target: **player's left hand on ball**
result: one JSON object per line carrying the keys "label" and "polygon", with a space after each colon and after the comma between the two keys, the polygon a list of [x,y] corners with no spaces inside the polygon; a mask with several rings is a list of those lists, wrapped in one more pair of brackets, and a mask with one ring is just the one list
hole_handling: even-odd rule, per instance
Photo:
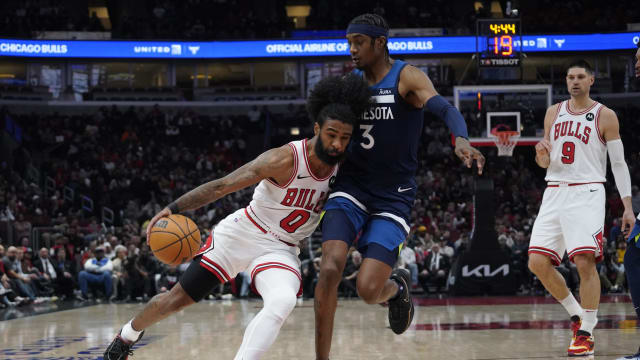
{"label": "player's left hand on ball", "polygon": [[455,153],[463,162],[468,168],[471,168],[474,160],[476,161],[478,169],[478,174],[482,175],[483,168],[485,163],[485,158],[480,151],[475,148],[471,146],[468,140],[464,138],[458,137],[456,140]]}
{"label": "player's left hand on ball", "polygon": [[172,214],[170,209],[166,207],[165,207],[152,218],[149,223],[146,230],[146,242],[148,246],[149,244],[150,232],[153,227],[158,220],[163,217],[167,217]]}
{"label": "player's left hand on ball", "polygon": [[623,233],[625,237],[628,237],[635,223],[636,218],[635,217],[633,212],[630,208],[629,210],[625,210],[622,217],[621,228]]}

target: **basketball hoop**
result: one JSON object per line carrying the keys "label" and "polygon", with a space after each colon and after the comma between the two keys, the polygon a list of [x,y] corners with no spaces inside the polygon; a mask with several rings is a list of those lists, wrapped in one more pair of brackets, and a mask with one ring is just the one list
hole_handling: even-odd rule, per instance
{"label": "basketball hoop", "polygon": [[495,131],[491,133],[495,136],[493,139],[498,149],[498,156],[512,156],[514,148],[517,144],[520,137],[520,133],[516,131],[502,130],[504,131]]}

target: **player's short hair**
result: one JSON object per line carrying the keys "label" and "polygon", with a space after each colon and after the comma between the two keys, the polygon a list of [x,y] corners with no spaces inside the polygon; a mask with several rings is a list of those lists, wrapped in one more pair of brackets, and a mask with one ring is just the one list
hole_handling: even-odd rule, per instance
{"label": "player's short hair", "polygon": [[327,118],[335,119],[351,125],[356,125],[360,117],[368,108],[370,104],[371,98],[367,84],[362,77],[353,74],[349,74],[343,77],[328,77],[323,79],[315,85],[307,101],[307,110],[312,121],[318,123],[321,127]]}
{"label": "player's short hair", "polygon": [[[355,24],[359,24],[370,25],[378,27],[385,30],[387,34],[389,31],[389,26],[386,20],[381,16],[377,14],[366,13],[358,16],[354,18],[350,21],[349,25]],[[386,56],[389,57],[388,41],[388,37],[387,37],[385,45]],[[375,38],[372,38],[372,42],[375,41]]]}
{"label": "player's short hair", "polygon": [[591,75],[593,75],[593,69],[590,64],[586,61],[582,59],[578,59],[570,63],[568,67],[567,68],[567,72],[572,68],[584,68],[587,73]]}

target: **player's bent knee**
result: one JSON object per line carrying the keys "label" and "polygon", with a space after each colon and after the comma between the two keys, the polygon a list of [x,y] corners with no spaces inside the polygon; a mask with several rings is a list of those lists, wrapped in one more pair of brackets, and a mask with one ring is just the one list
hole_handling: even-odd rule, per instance
{"label": "player's bent knee", "polygon": [[337,286],[340,281],[342,276],[342,272],[339,268],[338,264],[334,262],[328,261],[324,261],[321,265],[318,281],[318,284],[322,284],[324,286]]}
{"label": "player's bent knee", "polygon": [[357,292],[359,296],[365,303],[370,304],[374,304],[378,303],[378,299],[381,291],[382,290],[370,284],[362,284],[359,282],[355,285],[357,285]]}
{"label": "player's bent knee", "polygon": [[577,269],[580,274],[592,272],[595,269],[596,265],[595,255],[591,253],[583,253],[581,254],[576,254],[572,259],[577,268]]}
{"label": "player's bent knee", "polygon": [[545,273],[550,270],[553,266],[550,258],[544,255],[538,254],[530,254],[528,263],[528,267],[531,272],[537,275]]}
{"label": "player's bent knee", "polygon": [[279,294],[271,297],[268,302],[265,302],[265,310],[273,314],[276,319],[280,322],[284,322],[289,315],[295,307],[297,300],[296,294],[284,290],[278,293]]}

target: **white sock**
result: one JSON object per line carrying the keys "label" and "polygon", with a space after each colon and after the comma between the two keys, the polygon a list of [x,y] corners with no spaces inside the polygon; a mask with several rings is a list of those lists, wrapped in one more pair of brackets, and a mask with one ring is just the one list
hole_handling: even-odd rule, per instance
{"label": "white sock", "polygon": [[561,300],[560,299],[560,304],[564,307],[571,317],[576,316],[576,315],[582,318],[583,313],[583,309],[582,308],[575,298],[571,292],[569,292],[569,294],[565,299]]}
{"label": "white sock", "polygon": [[593,331],[598,321],[597,318],[597,309],[584,309],[581,326],[580,329],[581,330],[585,331],[593,335]]}
{"label": "white sock", "polygon": [[142,331],[138,331],[134,330],[131,324],[133,320],[132,320],[123,326],[121,333],[121,337],[125,339],[126,340],[133,342],[137,341]]}

